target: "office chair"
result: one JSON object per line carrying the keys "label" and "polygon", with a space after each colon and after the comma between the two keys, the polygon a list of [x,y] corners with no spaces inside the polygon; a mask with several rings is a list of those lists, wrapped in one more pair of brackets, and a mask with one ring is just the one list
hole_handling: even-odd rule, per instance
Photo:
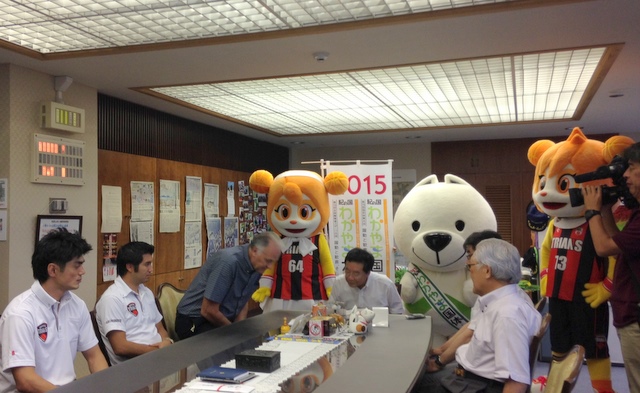
{"label": "office chair", "polygon": [[185,291],[177,288],[168,282],[160,284],[157,289],[157,299],[160,306],[160,310],[163,316],[164,324],[169,335],[174,341],[180,340],[175,331],[175,321],[178,304],[184,295]]}
{"label": "office chair", "polygon": [[102,339],[101,332],[100,334],[99,328],[96,317],[96,312],[97,311],[94,310],[90,311],[90,314],[94,332],[98,340],[98,344],[101,351],[106,360],[108,365],[111,366],[110,359],[105,345]]}
{"label": "office chair", "polygon": [[577,381],[583,363],[585,352],[585,348],[579,345],[574,345],[570,351],[561,358],[558,359],[554,358],[551,363],[545,389],[545,393],[568,393],[572,391]]}
{"label": "office chair", "polygon": [[[530,375],[533,379],[533,374],[543,338],[547,331],[548,330],[551,318],[551,314],[547,312],[542,318],[540,326],[537,333],[534,336],[530,344],[529,351],[529,357]],[[530,392],[530,387],[526,390]]]}

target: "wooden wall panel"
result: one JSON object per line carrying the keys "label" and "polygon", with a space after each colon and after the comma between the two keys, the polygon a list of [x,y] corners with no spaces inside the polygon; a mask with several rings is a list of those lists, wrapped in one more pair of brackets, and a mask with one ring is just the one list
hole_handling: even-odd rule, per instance
{"label": "wooden wall panel", "polygon": [[[118,246],[126,244],[130,236],[129,225],[131,213],[131,202],[130,181],[151,181],[155,184],[154,263],[154,275],[146,285],[154,291],[161,282],[170,282],[179,288],[186,289],[198,272],[199,268],[184,270],[184,204],[186,196],[186,176],[202,177],[202,183],[211,183],[219,185],[220,216],[227,216],[227,204],[226,193],[228,180],[236,184],[234,199],[235,203],[235,215],[238,216],[238,192],[237,183],[243,180],[247,186],[251,173],[218,168],[213,168],[195,164],[141,156],[99,149],[99,185],[119,186],[122,190],[123,223],[121,231],[118,235]],[[181,202],[180,233],[159,233],[159,213],[158,196],[160,179],[179,181]],[[97,293],[98,299],[112,282],[103,282],[102,269],[98,269],[98,284]],[[206,228],[203,216],[202,231],[203,235],[202,242],[203,264],[207,249]],[[103,206],[100,194],[99,199],[99,210]],[[100,213],[97,225],[101,225],[102,218]]]}
{"label": "wooden wall panel", "polygon": [[288,169],[289,148],[258,140],[200,123],[185,119],[136,104],[102,94],[98,94],[98,149],[116,151],[131,154],[207,166],[247,172],[251,172],[258,169],[266,169],[273,173],[280,173]]}
{"label": "wooden wall panel", "polygon": [[[159,180],[171,180],[180,182],[180,203],[181,207],[180,218],[180,231],[176,233],[159,233],[159,212],[156,224],[157,228],[157,235],[155,244],[156,248],[156,254],[155,258],[156,264],[155,273],[158,274],[178,271],[183,269],[184,249],[184,217],[185,213],[184,206],[186,198],[186,177],[189,176],[201,177],[202,171],[202,167],[198,165],[158,159],[157,162],[157,190],[159,190]],[[158,211],[160,206],[156,205]],[[207,251],[203,249],[203,253]]]}

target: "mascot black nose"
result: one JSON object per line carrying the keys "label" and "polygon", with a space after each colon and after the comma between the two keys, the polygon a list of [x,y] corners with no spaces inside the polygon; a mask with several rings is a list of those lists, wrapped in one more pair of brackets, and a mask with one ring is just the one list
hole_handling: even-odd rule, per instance
{"label": "mascot black nose", "polygon": [[450,243],[452,239],[450,235],[443,233],[434,233],[432,234],[428,234],[423,237],[425,244],[431,249],[436,252],[442,251]]}

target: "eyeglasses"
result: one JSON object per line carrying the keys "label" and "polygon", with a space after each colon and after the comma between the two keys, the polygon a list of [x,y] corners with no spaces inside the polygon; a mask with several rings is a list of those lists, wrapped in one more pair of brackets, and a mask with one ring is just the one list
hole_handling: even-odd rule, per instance
{"label": "eyeglasses", "polygon": [[472,264],[466,264],[466,270],[469,271],[470,271],[472,266],[478,265],[480,263],[476,263]]}

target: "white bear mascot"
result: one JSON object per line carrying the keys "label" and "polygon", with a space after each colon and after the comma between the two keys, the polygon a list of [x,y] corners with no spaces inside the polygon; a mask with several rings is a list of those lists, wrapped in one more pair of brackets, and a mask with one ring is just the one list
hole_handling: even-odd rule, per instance
{"label": "white bear mascot", "polygon": [[471,233],[484,230],[497,230],[496,218],[490,206],[480,193],[464,180],[448,173],[443,182],[439,182],[436,175],[430,175],[418,183],[404,198],[398,207],[394,220],[394,229],[396,245],[409,262],[408,270],[401,279],[401,296],[408,312],[430,315],[432,319],[433,345],[438,345],[469,321],[471,307],[477,296],[473,294],[471,281],[466,268],[467,258],[462,244]]}

